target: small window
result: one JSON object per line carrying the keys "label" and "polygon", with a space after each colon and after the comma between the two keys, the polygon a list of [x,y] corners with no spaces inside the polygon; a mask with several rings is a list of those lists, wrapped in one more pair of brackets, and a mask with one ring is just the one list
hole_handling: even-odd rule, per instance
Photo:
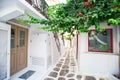
{"label": "small window", "polygon": [[113,40],[112,36],[113,38],[112,33],[112,29],[107,29],[101,32],[97,32],[96,30],[91,30],[88,34],[88,51],[91,52],[107,52],[112,53],[113,51],[113,42],[112,38]]}
{"label": "small window", "polygon": [[25,44],[25,31],[20,31],[20,46],[24,46]]}
{"label": "small window", "polygon": [[11,29],[11,48],[14,48],[15,46],[15,30],[13,29]]}

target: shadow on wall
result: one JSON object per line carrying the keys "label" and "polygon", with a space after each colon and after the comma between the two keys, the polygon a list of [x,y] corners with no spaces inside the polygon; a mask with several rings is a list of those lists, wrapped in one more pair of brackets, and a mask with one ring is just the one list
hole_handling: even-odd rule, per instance
{"label": "shadow on wall", "polygon": [[61,53],[60,45],[61,47],[60,42],[58,35],[58,33],[56,31],[54,34],[54,38],[57,46],[58,52]]}

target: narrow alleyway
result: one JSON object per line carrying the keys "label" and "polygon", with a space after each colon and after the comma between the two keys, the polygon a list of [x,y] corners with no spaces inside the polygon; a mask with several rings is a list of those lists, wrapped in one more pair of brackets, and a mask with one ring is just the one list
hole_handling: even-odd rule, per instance
{"label": "narrow alleyway", "polygon": [[83,76],[79,74],[76,73],[78,73],[78,69],[77,62],[75,57],[75,53],[73,49],[67,49],[63,56],[62,56],[55,66],[51,71],[44,79],[45,80],[96,80],[94,77],[90,76]]}
{"label": "narrow alleyway", "polygon": [[[32,73],[27,74],[26,74],[26,70],[27,72],[28,73],[29,70],[33,70],[30,68],[27,69],[23,72],[19,73],[15,76],[11,77],[11,79],[9,80],[118,80],[113,77],[109,75],[104,75],[106,76],[99,74],[101,75],[93,74],[95,75],[91,74],[80,74],[80,72],[78,71],[82,71],[77,69],[79,68],[77,67],[79,67],[76,59],[76,55],[74,49],[70,48],[72,49],[65,49],[66,51],[64,53],[55,65],[51,66],[47,71],[42,70],[44,71],[40,70],[34,72],[36,73],[31,76],[30,74],[31,74]],[[29,77],[28,79],[21,79],[20,76],[22,76],[23,74],[25,78],[28,77]],[[24,75],[25,73],[26,75]],[[30,77],[28,76],[30,75]]]}

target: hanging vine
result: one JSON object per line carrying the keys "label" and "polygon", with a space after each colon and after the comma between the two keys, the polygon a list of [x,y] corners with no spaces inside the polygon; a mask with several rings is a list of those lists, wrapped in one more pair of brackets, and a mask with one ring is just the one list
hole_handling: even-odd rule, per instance
{"label": "hanging vine", "polygon": [[120,23],[120,0],[68,0],[67,3],[68,4],[59,4],[54,6],[50,6],[49,8],[49,12],[48,14],[50,18],[50,20],[40,20],[28,14],[27,14],[30,19],[28,20],[19,19],[19,21],[26,23],[45,24],[43,25],[46,25],[41,28],[48,31],[56,32],[60,30],[63,35],[66,31],[67,32],[74,36],[74,31],[76,30],[78,32],[88,32],[90,27],[92,26],[96,26],[95,27],[98,31],[102,31],[104,28],[104,26],[101,26],[100,23],[104,21],[106,21],[109,25],[111,24],[115,25],[119,25]]}

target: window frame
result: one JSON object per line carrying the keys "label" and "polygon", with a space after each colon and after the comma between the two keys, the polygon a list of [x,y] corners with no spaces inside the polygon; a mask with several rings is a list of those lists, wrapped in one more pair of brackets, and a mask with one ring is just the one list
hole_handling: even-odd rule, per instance
{"label": "window frame", "polygon": [[104,29],[106,30],[110,30],[110,49],[108,51],[100,50],[91,50],[90,47],[90,38],[89,40],[90,32],[93,31],[97,31],[95,29],[91,29],[89,33],[88,34],[88,52],[100,52],[113,53],[113,29]]}

